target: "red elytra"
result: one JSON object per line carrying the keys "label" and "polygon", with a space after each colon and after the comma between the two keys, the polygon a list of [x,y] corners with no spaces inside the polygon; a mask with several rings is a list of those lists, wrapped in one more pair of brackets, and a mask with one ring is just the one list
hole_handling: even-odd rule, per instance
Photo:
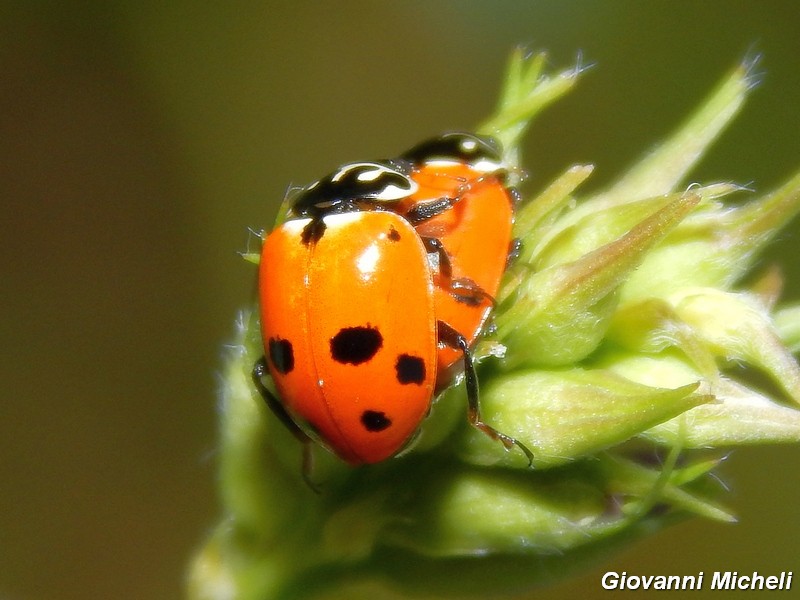
{"label": "red elytra", "polygon": [[[512,196],[499,174],[480,173],[467,163],[443,163],[431,162],[420,165],[410,175],[419,187],[416,192],[401,202],[400,211],[408,211],[420,203],[442,197],[449,197],[455,199],[451,208],[416,225],[416,230],[420,236],[438,239],[447,253],[452,271],[450,279],[444,279],[440,273],[433,277],[437,287],[435,294],[435,311],[438,318],[448,323],[463,335],[471,347],[482,331],[491,312],[506,266],[511,243],[514,212]],[[447,346],[440,346],[438,355],[439,387],[446,385],[452,375],[452,368],[461,357],[461,353]],[[481,295],[460,294],[450,284],[468,281],[481,291]]]}
{"label": "red elytra", "polygon": [[437,329],[434,308],[434,288],[425,248],[412,226],[395,213],[376,211],[361,211],[324,216],[324,233],[311,244],[302,240],[311,219],[288,220],[265,239],[260,265],[259,282],[262,333],[265,344],[267,364],[284,408],[295,422],[309,425],[305,430],[351,464],[379,462],[397,453],[408,441],[428,411],[433,397],[436,373]]}

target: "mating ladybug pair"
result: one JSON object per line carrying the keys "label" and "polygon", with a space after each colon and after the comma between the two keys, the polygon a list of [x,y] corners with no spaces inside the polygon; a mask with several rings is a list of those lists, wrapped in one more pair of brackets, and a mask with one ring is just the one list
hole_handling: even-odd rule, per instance
{"label": "mating ladybug pair", "polygon": [[[464,133],[449,133],[416,146],[395,160],[350,163],[298,192],[286,221],[269,234],[263,244],[259,275],[261,325],[266,355],[255,366],[252,379],[272,410],[305,445],[306,475],[309,443],[314,438],[351,464],[374,463],[393,456],[407,444],[428,412],[435,395],[449,385],[456,374],[463,370],[468,398],[468,414],[471,424],[509,449],[516,445],[532,460],[531,452],[522,444],[480,420],[478,386],[470,351],[489,317],[511,247],[514,193],[505,183],[507,173],[498,144],[490,138]],[[268,371],[275,383],[277,399],[261,381]]]}

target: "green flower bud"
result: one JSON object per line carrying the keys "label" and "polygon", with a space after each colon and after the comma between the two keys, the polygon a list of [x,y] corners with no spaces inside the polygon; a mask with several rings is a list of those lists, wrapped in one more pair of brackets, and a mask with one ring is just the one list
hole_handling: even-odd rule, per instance
{"label": "green flower bud", "polygon": [[741,293],[736,294],[711,288],[688,288],[673,296],[671,301],[678,316],[695,331],[712,354],[727,360],[739,360],[760,368],[772,376],[775,382],[796,402],[800,401],[800,369],[794,358],[781,342],[766,308],[750,295]]}
{"label": "green flower bud", "polygon": [[566,365],[582,360],[597,348],[604,336],[617,305],[617,290],[640,264],[648,250],[665,236],[701,200],[695,194],[685,194],[674,198],[665,206],[642,220],[617,239],[585,254],[576,260],[546,268],[519,282],[515,296],[511,296],[508,309],[497,314],[496,319],[499,339],[509,347],[507,362],[514,367],[529,364]]}
{"label": "green flower bud", "polygon": [[[482,400],[484,418],[502,431],[519,439],[533,451],[535,469],[564,464],[620,444],[649,428],[703,403],[713,401],[713,397],[695,393],[700,381],[670,389],[659,388],[643,385],[602,369],[587,370],[575,368],[555,371],[533,370],[516,372],[493,380],[484,389]],[[468,429],[462,452],[468,460],[481,464],[505,464],[524,467],[528,464],[519,453],[498,453],[496,443]]]}

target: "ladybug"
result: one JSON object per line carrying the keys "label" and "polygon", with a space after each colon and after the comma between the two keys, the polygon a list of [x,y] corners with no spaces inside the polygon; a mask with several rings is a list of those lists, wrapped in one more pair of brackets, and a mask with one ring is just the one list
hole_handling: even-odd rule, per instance
{"label": "ladybug", "polygon": [[[437,337],[431,272],[427,267],[427,252],[412,226],[396,213],[376,211],[360,211],[323,216],[324,232],[313,244],[301,241],[311,219],[290,220],[269,235],[263,247],[259,278],[262,326],[269,369],[287,412],[307,423],[311,431],[341,457],[352,464],[379,462],[394,454],[414,432],[427,412],[435,386]],[[402,300],[404,309],[398,312],[394,305]]]}
{"label": "ladybug", "polygon": [[[316,439],[350,464],[376,463],[395,455],[407,444],[428,412],[436,391],[439,347],[453,348],[463,360],[470,423],[509,449],[516,445],[532,460],[532,454],[521,443],[482,422],[479,411],[478,386],[467,338],[436,313],[435,263],[447,262],[449,258],[437,238],[421,236],[415,227],[431,217],[408,219],[397,211],[398,205],[419,191],[420,186],[410,175],[407,160],[349,163],[303,190],[294,201],[286,222],[269,234],[263,244],[259,270],[260,319],[266,355],[254,365],[253,381],[271,409],[304,444],[304,475],[308,481],[310,440]],[[275,383],[277,398],[262,381],[267,372]]]}
{"label": "ladybug", "polygon": [[[415,224],[419,236],[436,238],[444,248],[449,260],[440,267],[436,276],[435,308],[437,316],[461,332],[471,347],[485,327],[509,259],[516,245],[512,235],[516,190],[506,185],[508,169],[502,158],[502,149],[493,138],[462,132],[451,132],[419,144],[400,157],[410,164],[410,176],[417,186],[416,190],[399,201],[397,209]],[[460,356],[453,348],[442,346],[438,352],[439,389],[449,384]]]}

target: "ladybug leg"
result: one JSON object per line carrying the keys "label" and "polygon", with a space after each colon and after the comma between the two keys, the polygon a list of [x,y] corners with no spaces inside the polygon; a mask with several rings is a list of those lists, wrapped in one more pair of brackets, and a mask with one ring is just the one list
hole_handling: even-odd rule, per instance
{"label": "ladybug leg", "polygon": [[421,202],[412,207],[409,211],[405,213],[404,218],[410,222],[412,226],[416,226],[447,211],[452,208],[454,204],[460,200],[460,196],[455,198],[447,197],[442,197],[429,202]]}
{"label": "ladybug leg", "polygon": [[255,364],[252,373],[252,379],[256,388],[272,412],[279,420],[302,444],[303,449],[302,458],[302,475],[305,482],[314,492],[320,493],[318,486],[311,479],[313,467],[312,440],[292,419],[281,402],[275,396],[263,383],[263,377],[269,373],[265,357],[261,357]]}
{"label": "ladybug leg", "polygon": [[516,446],[524,453],[531,467],[533,460],[533,454],[524,444],[514,438],[500,432],[482,421],[480,411],[478,381],[468,344],[466,338],[448,324],[442,321],[437,321],[438,339],[449,347],[462,350],[464,358],[464,371],[468,402],[468,419],[473,426],[494,440],[501,442],[508,451]]}
{"label": "ladybug leg", "polygon": [[435,256],[432,267],[441,280],[439,284],[442,288],[447,289],[456,301],[472,306],[479,306],[486,302],[496,305],[495,299],[470,278],[461,278],[453,279],[452,266],[448,252],[440,240],[432,237],[422,237],[423,244],[428,254]]}
{"label": "ladybug leg", "polygon": [[430,255],[434,255],[434,260],[435,264],[432,265],[433,270],[449,282],[452,278],[452,266],[448,252],[442,243],[438,238],[430,237],[423,237],[421,238],[430,260]]}
{"label": "ladybug leg", "polygon": [[[422,223],[448,211],[465,196],[466,192],[470,190],[474,182],[465,182],[459,189],[455,197],[444,196],[434,200],[423,202],[419,202],[416,204],[404,214],[404,218],[410,222],[415,227]],[[481,178],[475,180],[475,182],[480,182]]]}
{"label": "ladybug leg", "polygon": [[[418,202],[403,215],[405,219],[409,221],[415,227],[420,224],[439,215],[448,211],[456,204],[464,198],[466,194],[487,181],[491,178],[499,177],[497,173],[493,173],[480,176],[469,180],[465,180],[457,189],[454,197],[444,196],[433,200],[422,202]],[[509,193],[515,206],[520,202],[521,197],[517,189],[513,187],[506,187]]]}
{"label": "ladybug leg", "polygon": [[522,202],[522,195],[516,187],[512,186],[505,186],[508,192],[512,199],[513,205],[517,208]]}
{"label": "ladybug leg", "polygon": [[458,302],[471,306],[479,306],[487,302],[496,307],[496,300],[476,283],[472,280],[468,278],[460,278],[451,280],[449,288],[452,297]]}
{"label": "ladybug leg", "polygon": [[523,247],[523,241],[519,238],[513,238],[509,245],[509,249],[506,260],[506,268],[509,268],[519,257],[522,251]]}

